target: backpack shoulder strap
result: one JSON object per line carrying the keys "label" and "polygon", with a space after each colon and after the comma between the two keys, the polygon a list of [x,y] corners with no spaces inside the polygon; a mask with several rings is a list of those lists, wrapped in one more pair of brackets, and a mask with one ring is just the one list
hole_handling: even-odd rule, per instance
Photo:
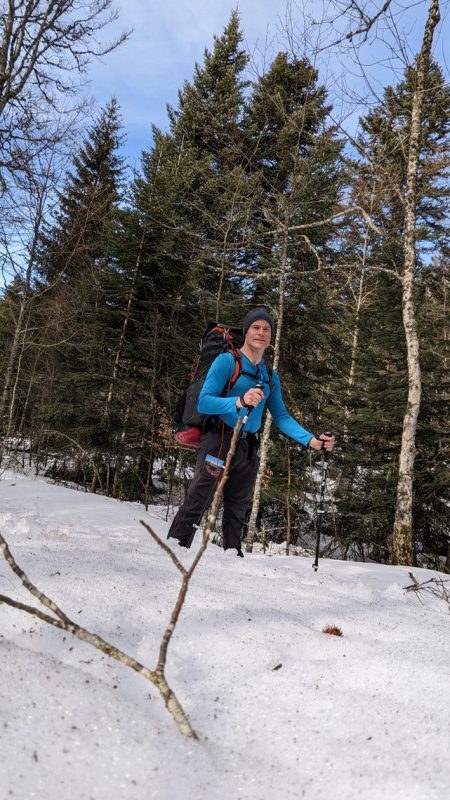
{"label": "backpack shoulder strap", "polygon": [[239,350],[232,349],[226,352],[233,356],[235,363],[234,370],[225,387],[223,391],[222,396],[226,396],[230,391],[232,387],[236,382],[242,370],[242,361],[241,354]]}
{"label": "backpack shoulder strap", "polygon": [[230,353],[233,357],[235,361],[235,365],[233,374],[230,379],[229,383],[228,392],[236,382],[242,370],[242,356],[240,350],[231,350]]}
{"label": "backpack shoulder strap", "polygon": [[[233,374],[230,379],[227,388],[228,393],[241,374],[254,378],[253,374],[242,369],[242,355],[240,350],[233,350],[235,349],[227,351],[235,358],[235,366]],[[267,372],[270,394],[273,390],[273,368],[271,364],[264,361],[264,365]]]}

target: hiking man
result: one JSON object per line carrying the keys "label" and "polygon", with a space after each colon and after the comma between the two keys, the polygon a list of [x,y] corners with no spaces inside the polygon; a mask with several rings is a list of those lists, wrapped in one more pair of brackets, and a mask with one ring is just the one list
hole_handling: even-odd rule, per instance
{"label": "hiking man", "polygon": [[198,400],[198,412],[211,416],[200,444],[194,477],[184,501],[170,526],[168,538],[176,538],[183,547],[190,547],[197,528],[212,499],[219,473],[212,474],[204,457],[212,456],[225,461],[238,415],[244,416],[247,408],[252,408],[236,448],[223,494],[223,545],[225,550],[232,548],[237,550],[237,555],[243,557],[241,546],[241,535],[247,509],[253,490],[259,466],[257,455],[258,441],[257,434],[261,426],[264,410],[267,406],[277,427],[293,440],[317,450],[324,449],[332,451],[336,437],[323,434],[318,438],[300,426],[287,411],[283,401],[280,379],[276,373],[265,365],[263,355],[270,342],[274,324],[271,315],[263,308],[248,313],[243,322],[244,343],[241,349],[242,367],[237,381],[227,390],[235,369],[235,359],[232,353],[223,353],[215,359],[209,370]]}

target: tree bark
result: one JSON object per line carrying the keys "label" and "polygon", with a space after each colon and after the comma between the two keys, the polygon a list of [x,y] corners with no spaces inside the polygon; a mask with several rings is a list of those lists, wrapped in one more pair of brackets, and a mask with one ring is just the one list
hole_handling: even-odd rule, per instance
{"label": "tree bark", "polygon": [[106,403],[105,412],[105,416],[109,417],[110,409],[112,403],[114,390],[118,375],[126,338],[128,326],[130,321],[132,308],[134,302],[136,286],[140,272],[142,256],[146,233],[146,228],[144,227],[139,245],[138,253],[136,259],[134,272],[128,298],[119,341],[114,360],[113,371],[109,387]]}
{"label": "tree bark", "polygon": [[0,431],[2,438],[0,445],[0,464],[3,457],[5,441],[5,432],[10,432],[12,427],[12,407],[10,403],[10,411],[7,417],[7,409],[13,384],[14,372],[18,369],[17,365],[19,350],[24,349],[25,343],[26,327],[25,323],[31,299],[31,282],[35,261],[37,243],[43,218],[43,211],[46,193],[44,186],[39,198],[33,228],[33,235],[23,280],[23,294],[20,300],[19,311],[14,330],[13,338],[5,372],[2,393],[0,399]]}
{"label": "tree bark", "polygon": [[[270,443],[270,435],[272,419],[267,412],[260,444],[259,454],[260,464],[255,484],[252,506],[248,527],[246,541],[246,552],[252,552],[253,544],[256,534],[256,524],[259,511],[263,478],[266,470]],[[279,362],[281,342],[281,335],[283,322],[287,264],[287,253],[289,229],[289,214],[286,210],[285,219],[285,223],[283,233],[283,246],[280,269],[278,289],[279,297],[278,305],[277,326],[274,347],[273,369],[277,371]]]}
{"label": "tree bark", "polygon": [[414,297],[414,290],[416,267],[416,226],[417,180],[424,84],[427,69],[430,62],[432,44],[434,31],[440,19],[439,4],[438,0],[431,0],[421,50],[417,61],[416,84],[412,105],[407,170],[405,205],[404,269],[402,279],[402,312],[407,352],[408,378],[408,391],[407,404],[403,421],[395,517],[392,535],[392,560],[394,564],[410,565],[414,563],[413,527],[413,488],[417,425],[421,401],[421,374],[419,354],[419,344]]}
{"label": "tree bark", "polygon": [[290,450],[289,443],[288,441],[287,458],[287,483],[286,506],[286,555],[289,555],[290,551],[291,538],[292,534],[291,511],[291,469]]}
{"label": "tree bark", "polygon": [[[360,322],[361,310],[363,306],[366,274],[367,254],[370,231],[369,227],[366,222],[366,227],[364,237],[363,250],[361,260],[361,268],[359,282],[358,295],[356,299],[355,319],[352,336],[351,359],[348,381],[347,382],[347,399],[344,411],[344,438],[348,437],[348,428],[351,412],[349,405],[355,380],[356,366],[359,345],[360,331]],[[370,214],[373,210],[373,194],[370,206]]]}

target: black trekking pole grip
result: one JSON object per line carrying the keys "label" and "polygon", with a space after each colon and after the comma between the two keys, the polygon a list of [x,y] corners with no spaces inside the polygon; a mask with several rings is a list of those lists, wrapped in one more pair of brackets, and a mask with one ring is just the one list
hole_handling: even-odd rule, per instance
{"label": "black trekking pole grip", "polygon": [[[252,410],[253,410],[254,406],[250,405],[245,405],[245,414],[242,421],[242,427],[245,425]],[[263,384],[259,383],[253,388],[259,389],[259,390],[263,391]]]}
{"label": "black trekking pole grip", "polygon": [[[320,490],[320,497],[318,513],[317,530],[315,556],[315,560],[313,564],[313,568],[317,573],[319,556],[322,519],[325,512],[324,507],[325,494],[327,475],[331,452],[323,448],[322,447],[323,455],[323,465],[322,478]],[[334,434],[330,431],[325,431],[324,436],[331,436]]]}
{"label": "black trekking pole grip", "polygon": [[[240,434],[241,438],[245,439],[247,436],[247,432],[243,429],[248,420],[250,414],[254,407],[254,406],[245,405],[245,413],[242,419]],[[263,391],[263,385],[259,383],[253,388],[261,389],[259,390]]]}

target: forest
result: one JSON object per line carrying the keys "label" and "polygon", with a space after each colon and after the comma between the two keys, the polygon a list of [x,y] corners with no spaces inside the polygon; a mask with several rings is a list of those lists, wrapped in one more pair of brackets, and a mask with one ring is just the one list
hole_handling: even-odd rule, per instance
{"label": "forest", "polygon": [[[126,125],[115,97],[85,118],[77,75],[87,59],[126,45],[127,34],[101,48],[98,35],[112,18],[111,2],[27,2],[16,0],[2,6],[0,53],[0,239],[3,280],[0,296],[0,469],[26,469],[58,482],[125,501],[174,506],[184,497],[195,456],[175,443],[173,415],[181,392],[190,379],[202,334],[211,320],[239,326],[249,310],[264,306],[277,324],[268,359],[281,377],[286,406],[303,427],[318,433],[331,429],[338,437],[329,472],[329,497],[323,523],[325,556],[430,567],[450,572],[449,330],[448,295],[449,278],[448,197],[450,90],[443,65],[433,57],[433,42],[440,19],[440,2],[429,0],[421,46],[395,81],[379,90],[379,97],[358,107],[357,134],[346,132],[312,55],[286,45],[255,75],[237,11],[206,48],[203,61],[179,90],[177,106],[168,106],[167,130],[154,128],[138,170],[130,170],[122,151]],[[261,437],[261,467],[246,532],[248,542],[284,544],[288,553],[311,544],[317,524],[317,488],[320,458],[278,433],[268,416]]]}

